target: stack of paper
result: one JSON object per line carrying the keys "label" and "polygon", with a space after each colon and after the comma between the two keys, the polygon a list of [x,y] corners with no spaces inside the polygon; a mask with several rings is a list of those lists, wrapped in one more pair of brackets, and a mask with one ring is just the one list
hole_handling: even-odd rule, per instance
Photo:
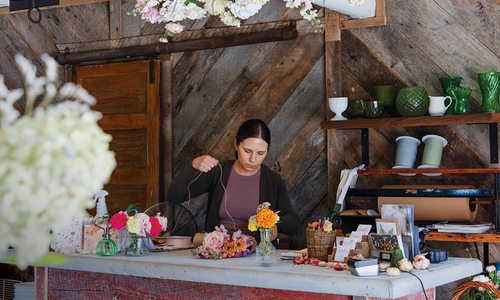
{"label": "stack of paper", "polygon": [[435,229],[439,232],[460,233],[484,233],[489,231],[494,228],[493,224],[491,223],[466,224],[449,223],[451,224],[433,224],[428,226],[429,229]]}

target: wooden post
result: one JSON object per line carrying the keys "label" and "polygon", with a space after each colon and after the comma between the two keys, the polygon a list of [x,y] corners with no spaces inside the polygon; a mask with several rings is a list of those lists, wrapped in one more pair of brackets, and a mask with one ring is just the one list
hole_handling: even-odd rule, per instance
{"label": "wooden post", "polygon": [[[173,177],[173,150],[172,103],[173,99],[172,92],[172,62],[171,55],[165,55],[161,57],[160,78],[160,161],[160,178],[159,183],[160,197],[159,202],[167,202],[167,191]],[[173,214],[165,216],[170,220],[173,220]],[[167,212],[172,212],[172,209],[168,209]]]}
{"label": "wooden post", "polygon": [[120,39],[122,36],[122,0],[110,0],[109,5],[109,22],[110,38],[111,40],[116,39]]}
{"label": "wooden post", "polygon": [[[339,13],[325,9],[325,92],[326,90],[325,105],[327,106],[326,113],[326,118],[328,121],[330,114],[327,101],[328,97],[334,97],[341,96],[342,90],[342,72],[341,49],[341,30],[340,25],[341,17]],[[340,173],[344,166],[343,136],[343,132],[338,130],[327,130],[327,153],[328,175],[328,204],[332,210],[336,199],[336,192],[340,179]]]}

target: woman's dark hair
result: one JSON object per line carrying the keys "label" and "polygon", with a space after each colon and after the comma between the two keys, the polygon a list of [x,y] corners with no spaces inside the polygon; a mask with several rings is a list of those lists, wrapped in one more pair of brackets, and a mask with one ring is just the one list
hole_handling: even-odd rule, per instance
{"label": "woman's dark hair", "polygon": [[238,145],[247,138],[259,138],[267,142],[269,146],[271,142],[271,136],[270,131],[266,123],[259,119],[251,119],[242,123],[239,128],[236,135],[236,144]]}

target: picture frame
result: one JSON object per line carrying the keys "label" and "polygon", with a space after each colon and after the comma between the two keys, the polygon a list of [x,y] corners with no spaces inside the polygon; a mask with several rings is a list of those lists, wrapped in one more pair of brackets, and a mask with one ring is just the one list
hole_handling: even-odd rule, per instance
{"label": "picture frame", "polygon": [[401,235],[401,228],[400,221],[397,219],[384,219],[380,218],[382,219],[376,219],[376,230],[377,234],[388,235]]}

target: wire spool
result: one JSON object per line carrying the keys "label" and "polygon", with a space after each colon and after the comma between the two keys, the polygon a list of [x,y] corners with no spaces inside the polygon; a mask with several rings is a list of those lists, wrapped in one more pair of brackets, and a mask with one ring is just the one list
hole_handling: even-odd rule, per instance
{"label": "wire spool", "polygon": [[[441,162],[443,149],[447,144],[447,140],[442,137],[438,135],[425,135],[422,139],[425,145],[423,154],[422,163],[418,168],[439,168]],[[429,174],[424,173],[424,175],[429,176],[437,176],[442,175],[439,173],[427,173]]]}
{"label": "wire spool", "polygon": [[[394,169],[410,169],[414,168],[415,163],[417,154],[417,149],[421,142],[417,139],[413,137],[409,136],[401,136],[397,138],[396,137],[397,149]],[[411,173],[409,174],[403,174],[399,174],[401,175],[411,176],[416,175]]]}

